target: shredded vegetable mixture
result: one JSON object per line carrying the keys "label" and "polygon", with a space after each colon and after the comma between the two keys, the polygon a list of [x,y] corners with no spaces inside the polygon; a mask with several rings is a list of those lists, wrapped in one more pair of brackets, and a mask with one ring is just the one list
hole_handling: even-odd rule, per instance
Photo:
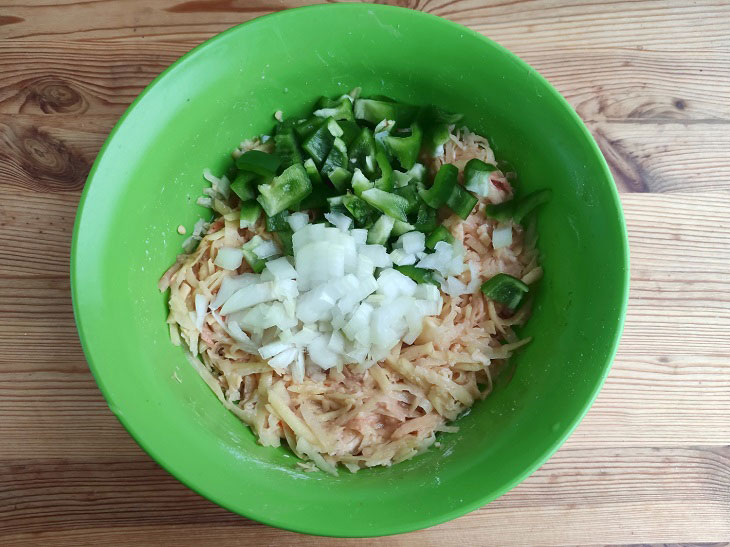
{"label": "shredded vegetable mixture", "polygon": [[[237,210],[226,211],[208,226],[197,224],[192,237],[201,239],[195,251],[181,255],[160,281],[159,290],[170,290],[168,322],[173,343],[186,345],[192,362],[224,405],[255,431],[261,445],[278,446],[284,441],[301,460],[300,467],[337,474],[338,463],[355,473],[360,468],[398,463],[422,452],[435,442],[435,432],[456,432],[457,428],[447,424],[491,392],[494,373],[526,339],[518,340],[511,327],[523,324],[529,314],[529,303],[513,312],[482,294],[479,286],[497,273],[507,273],[529,284],[541,277],[534,232],[518,225],[485,217],[485,207],[512,198],[511,173],[495,171],[489,193],[481,198],[465,221],[455,214],[442,219],[444,225],[464,248],[464,272],[442,285],[443,306],[440,315],[426,318],[421,333],[412,344],[398,343],[386,358],[366,369],[355,364],[323,370],[307,365],[303,381],[297,382],[287,369],[273,369],[255,350],[271,341],[269,331],[243,341],[230,331],[221,315],[206,304],[214,300],[224,278],[251,271],[245,260],[237,270],[224,270],[214,263],[222,247],[239,247],[255,235],[271,240],[261,217],[252,229],[239,227]],[[451,127],[449,139],[437,157],[421,155],[420,159],[434,175],[442,164],[451,163],[462,169],[472,157],[494,165],[495,157],[486,139],[467,130]],[[494,240],[507,223],[511,239],[496,246]],[[248,141],[234,156],[252,148],[267,148],[258,141]]]}

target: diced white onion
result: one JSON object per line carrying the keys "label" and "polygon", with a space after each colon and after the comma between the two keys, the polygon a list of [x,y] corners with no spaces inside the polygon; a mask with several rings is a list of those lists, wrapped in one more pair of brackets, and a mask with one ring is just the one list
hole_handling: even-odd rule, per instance
{"label": "diced white onion", "polygon": [[252,250],[258,258],[265,259],[281,254],[280,253],[278,246],[271,240],[264,240]]}
{"label": "diced white onion", "polygon": [[214,264],[226,270],[236,270],[241,266],[243,258],[243,252],[240,248],[226,247],[219,248]]}
{"label": "diced white onion", "polygon": [[352,223],[352,219],[348,217],[341,213],[333,212],[329,212],[324,215],[328,222],[339,229],[344,232],[348,231]]}
{"label": "diced white onion", "polygon": [[205,317],[207,311],[208,303],[208,298],[204,295],[200,294],[196,294],[195,297],[196,323],[196,327],[198,331],[202,331],[203,326]]}
{"label": "diced white onion", "polygon": [[296,212],[288,215],[287,221],[291,228],[293,232],[296,232],[305,226],[309,223],[309,217],[307,213],[301,212]]}
{"label": "diced white onion", "polygon": [[265,268],[266,270],[270,271],[274,278],[280,280],[287,280],[296,279],[297,275],[297,272],[286,257],[281,257],[274,260],[268,261]]}
{"label": "diced white onion", "polygon": [[405,253],[410,254],[414,254],[425,251],[425,234],[417,231],[413,231],[404,234],[399,237],[396,243],[396,247],[402,248]]}
{"label": "diced white onion", "polygon": [[509,247],[512,243],[512,227],[510,223],[499,223],[494,229],[492,235],[492,242],[494,249],[499,249]]}

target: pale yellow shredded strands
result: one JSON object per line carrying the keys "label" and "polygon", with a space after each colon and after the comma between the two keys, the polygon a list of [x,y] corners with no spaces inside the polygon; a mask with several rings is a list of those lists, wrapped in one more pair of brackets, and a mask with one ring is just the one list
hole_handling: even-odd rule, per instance
{"label": "pale yellow shredded strands", "polygon": [[[262,446],[279,446],[282,440],[304,461],[298,465],[307,472],[316,468],[337,475],[337,463],[354,472],[366,466],[389,465],[414,457],[434,443],[436,431],[455,432],[458,428],[445,424],[489,394],[497,368],[529,339],[518,340],[511,327],[525,322],[530,311],[527,305],[511,317],[504,317],[498,305],[485,299],[479,291],[453,298],[443,293],[442,315],[425,319],[422,333],[412,346],[398,344],[388,358],[363,372],[353,366],[324,372],[317,378],[305,377],[303,383],[294,383],[290,374],[274,371],[258,356],[245,352],[222,326],[223,319],[208,311],[201,330],[196,329],[195,296],[200,293],[212,301],[224,277],[249,271],[245,262],[237,272],[222,270],[213,263],[222,246],[239,246],[256,234],[270,238],[261,221],[253,231],[237,227],[238,212],[234,211],[213,222],[194,253],[181,256],[159,281],[161,291],[171,289],[168,321],[173,344],[186,344],[190,361],[222,403],[255,431]],[[454,214],[443,222],[465,247],[465,265],[475,265],[481,282],[502,271],[531,283],[541,276],[534,239],[525,235],[520,225],[514,225],[512,246],[494,251],[490,237],[495,223],[484,216],[485,204],[510,199],[513,191],[505,175],[498,171],[493,178],[495,192],[482,200],[464,222]],[[422,158],[433,172],[443,163],[453,163],[461,169],[471,157],[494,163],[494,155],[486,139],[463,129],[453,132],[440,158]],[[246,140],[233,155],[250,148],[270,149],[270,144]],[[468,266],[458,278],[465,284],[472,280]]]}

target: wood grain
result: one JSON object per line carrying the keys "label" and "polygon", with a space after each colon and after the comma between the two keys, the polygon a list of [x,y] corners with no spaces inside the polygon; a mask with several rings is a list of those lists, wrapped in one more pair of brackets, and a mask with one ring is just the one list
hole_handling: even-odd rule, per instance
{"label": "wood grain", "polygon": [[269,12],[306,3],[295,0],[69,0],[0,2],[0,440],[0,545],[174,544],[179,545],[406,545],[726,544],[730,538],[730,155],[730,4],[722,1],[679,2],[586,0],[576,3],[549,1],[404,0],[398,4],[434,13],[474,28],[519,54],[552,82],[586,121],[609,162],[622,195],[631,246],[631,295],[625,330],[614,366],[594,406],[569,440],[547,464],[508,494],[474,513],[426,531],[368,541],[310,538],[270,528],[233,515],[196,495],[162,470],[136,445],[108,409],[85,363],[75,330],[68,283],[70,240],[76,205],[88,171],[104,139],[128,104],[166,66],[203,40],[235,24]]}

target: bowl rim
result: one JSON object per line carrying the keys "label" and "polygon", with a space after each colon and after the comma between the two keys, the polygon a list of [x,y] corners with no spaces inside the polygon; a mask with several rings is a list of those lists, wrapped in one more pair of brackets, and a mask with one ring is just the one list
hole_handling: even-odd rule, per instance
{"label": "bowl rim", "polygon": [[335,537],[375,537],[399,534],[426,528],[452,520],[480,508],[511,490],[542,466],[563,444],[583,419],[595,400],[610,371],[624,327],[629,294],[630,268],[629,243],[625,219],[616,185],[606,161],[595,140],[580,117],[564,97],[537,71],[519,57],[498,43],[470,28],[433,14],[392,5],[337,3],[304,6],[266,14],[233,26],[209,38],[180,57],[153,79],[128,107],[119,119],[101,147],[87,177],[79,202],[72,233],[70,260],[70,283],[74,318],[84,354],[90,370],[107,403],[111,400],[109,390],[105,385],[100,372],[102,367],[94,361],[80,309],[79,295],[83,290],[79,280],[80,260],[78,243],[81,221],[85,210],[90,189],[103,156],[131,111],[164,79],[188,58],[202,54],[215,43],[251,25],[268,24],[269,20],[284,16],[289,17],[295,12],[326,10],[361,10],[410,12],[412,16],[433,20],[467,33],[491,46],[519,66],[530,71],[568,114],[590,146],[610,187],[611,206],[615,209],[621,234],[623,277],[620,281],[622,291],[618,311],[619,318],[614,338],[606,355],[600,376],[579,412],[575,414],[562,434],[551,444],[521,473],[506,483],[495,493],[479,496],[474,502],[463,504],[434,516],[412,520],[399,526],[391,526],[386,529],[374,528],[371,532],[336,535],[320,524],[292,525],[270,513],[260,512],[253,508],[243,512],[233,507],[216,492],[210,491],[203,485],[194,485],[186,477],[185,470],[180,470],[160,456],[157,450],[135,433],[135,426],[109,406],[121,424],[140,447],[159,465],[184,485],[210,501],[236,514],[273,527],[305,534]]}

